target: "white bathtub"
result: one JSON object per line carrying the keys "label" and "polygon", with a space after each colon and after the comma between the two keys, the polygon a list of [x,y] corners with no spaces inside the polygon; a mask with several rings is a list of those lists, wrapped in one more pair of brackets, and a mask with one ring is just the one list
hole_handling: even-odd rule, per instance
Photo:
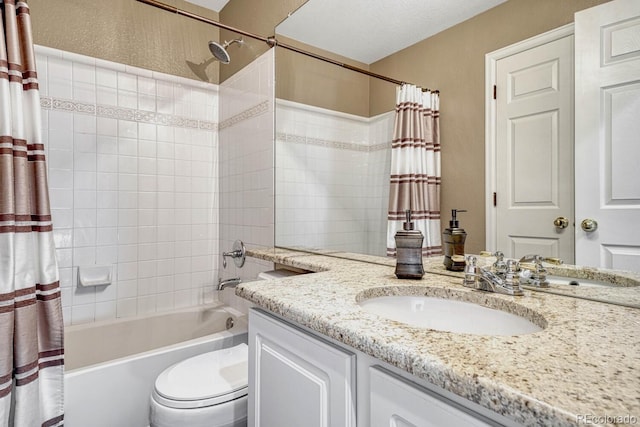
{"label": "white bathtub", "polygon": [[[233,346],[242,342],[247,342],[247,325],[245,315],[220,303],[141,317],[65,327],[65,427],[148,427],[149,397],[156,377],[163,370],[174,363],[197,354]],[[230,329],[226,328],[228,318],[233,320],[234,326]]]}

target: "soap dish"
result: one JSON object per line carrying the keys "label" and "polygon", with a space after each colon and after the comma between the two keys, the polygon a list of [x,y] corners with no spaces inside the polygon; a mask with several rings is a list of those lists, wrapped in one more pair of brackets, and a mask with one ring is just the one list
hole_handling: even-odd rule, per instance
{"label": "soap dish", "polygon": [[85,287],[104,286],[112,284],[112,265],[97,265],[93,266],[78,266],[78,285]]}

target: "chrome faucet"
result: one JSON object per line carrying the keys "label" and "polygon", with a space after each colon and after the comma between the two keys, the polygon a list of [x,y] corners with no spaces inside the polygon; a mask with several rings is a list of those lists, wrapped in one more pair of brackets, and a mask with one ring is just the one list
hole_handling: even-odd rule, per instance
{"label": "chrome faucet", "polygon": [[494,273],[488,268],[481,268],[477,266],[477,258],[472,255],[466,256],[466,262],[464,274],[463,285],[470,288],[509,295],[520,296],[524,294],[521,287],[517,276],[518,264],[515,260],[508,260],[505,264],[504,273]]}
{"label": "chrome faucet", "polygon": [[222,278],[218,278],[218,283],[217,290],[220,291],[224,289],[225,287],[230,286],[237,286],[240,282],[241,284],[241,278],[237,277],[236,278],[232,278],[223,280]]}
{"label": "chrome faucet", "polygon": [[519,279],[521,283],[543,288],[549,287],[549,283],[546,276],[547,275],[547,271],[543,265],[543,262],[559,265],[563,263],[563,260],[557,258],[543,257],[539,255],[524,255],[519,262]]}

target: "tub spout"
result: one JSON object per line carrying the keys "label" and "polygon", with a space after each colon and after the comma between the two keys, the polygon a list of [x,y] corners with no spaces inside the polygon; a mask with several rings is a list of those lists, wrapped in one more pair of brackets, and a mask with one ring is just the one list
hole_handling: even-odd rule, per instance
{"label": "tub spout", "polygon": [[237,277],[238,278],[232,278],[223,280],[222,278],[219,278],[218,283],[217,290],[223,290],[225,287],[230,286],[236,286],[241,282],[241,278]]}

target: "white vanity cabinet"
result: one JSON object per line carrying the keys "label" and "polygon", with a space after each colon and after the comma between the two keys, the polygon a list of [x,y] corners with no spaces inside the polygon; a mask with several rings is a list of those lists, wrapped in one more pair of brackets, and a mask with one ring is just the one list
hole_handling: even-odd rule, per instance
{"label": "white vanity cabinet", "polygon": [[311,335],[293,326],[286,324],[263,312],[252,309],[249,316],[249,378],[248,425],[258,427],[356,427],[355,402],[355,370],[356,358],[354,354]]}
{"label": "white vanity cabinet", "polygon": [[451,427],[516,425],[497,414],[443,390],[438,393],[421,380],[381,362],[359,351],[347,348],[254,307],[249,314],[249,427],[352,427]]}

